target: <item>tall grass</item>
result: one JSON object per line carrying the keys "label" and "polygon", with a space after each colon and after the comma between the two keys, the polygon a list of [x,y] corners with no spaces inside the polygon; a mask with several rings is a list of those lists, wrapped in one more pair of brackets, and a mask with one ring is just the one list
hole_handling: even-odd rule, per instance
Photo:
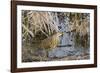
{"label": "tall grass", "polygon": [[43,39],[54,34],[56,32],[58,32],[58,25],[57,27],[58,23],[57,25],[58,22],[57,13],[45,12],[30,11],[24,11],[22,12],[23,14],[22,21],[23,19],[22,28],[23,33],[22,31],[23,34],[22,39],[23,37],[26,41],[28,37],[29,40],[31,37],[34,38],[38,38],[39,39],[41,35],[45,36],[40,39]]}

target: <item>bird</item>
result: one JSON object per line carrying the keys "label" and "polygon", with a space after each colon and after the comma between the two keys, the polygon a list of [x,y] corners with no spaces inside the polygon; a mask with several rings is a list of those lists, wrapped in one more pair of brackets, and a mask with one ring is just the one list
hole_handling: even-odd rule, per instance
{"label": "bird", "polygon": [[61,34],[63,33],[58,32],[54,34],[53,35],[46,38],[47,39],[41,40],[41,41],[39,45],[40,49],[41,48],[49,49],[54,48],[58,45],[59,41],[59,36],[63,35]]}
{"label": "bird", "polygon": [[60,36],[64,33],[60,32],[57,32],[51,36],[48,37],[43,40],[42,39],[38,45],[38,48],[41,48],[46,50],[46,57],[48,57],[48,54],[49,50],[56,48],[60,41]]}

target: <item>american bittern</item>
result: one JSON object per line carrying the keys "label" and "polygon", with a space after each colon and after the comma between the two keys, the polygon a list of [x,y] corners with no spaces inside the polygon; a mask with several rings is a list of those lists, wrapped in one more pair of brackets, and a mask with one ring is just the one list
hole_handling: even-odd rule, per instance
{"label": "american bittern", "polygon": [[41,41],[38,46],[38,48],[41,48],[46,50],[47,52],[46,53],[47,58],[48,56],[48,51],[55,48],[55,46],[56,48],[59,43],[60,39],[59,37],[63,34],[60,32],[58,32],[54,34],[53,35],[46,38],[47,39],[41,40]]}

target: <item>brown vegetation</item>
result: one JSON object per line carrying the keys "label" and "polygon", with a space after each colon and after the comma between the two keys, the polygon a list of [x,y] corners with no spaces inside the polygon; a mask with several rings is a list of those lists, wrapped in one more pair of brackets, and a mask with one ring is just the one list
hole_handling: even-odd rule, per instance
{"label": "brown vegetation", "polygon": [[[68,34],[68,33],[72,34],[72,36],[71,38],[75,39],[72,42],[76,43],[73,45],[73,44],[71,45],[77,48],[78,47],[85,48],[89,48],[89,43],[90,31],[89,24],[90,26],[89,19],[89,14],[87,13],[79,13],[63,12],[65,13],[61,12],[49,12],[35,11],[23,10],[22,13],[22,58],[23,62],[38,61],[47,61],[52,59],[48,58],[50,57],[46,58],[44,56],[45,54],[43,50],[41,49],[46,49],[51,48],[53,49],[57,47],[58,45],[58,41],[60,41],[60,40],[57,34],[59,32],[63,32],[59,30],[59,28],[62,28],[59,25],[62,21],[63,25],[65,24],[65,27],[68,27],[68,32],[63,31],[64,34]],[[67,57],[63,58],[62,57],[62,61],[64,59],[69,60],[76,59],[74,60],[78,59],[82,59],[82,58],[85,59],[86,57],[86,60],[88,55],[84,55],[84,57],[82,54],[81,58],[79,58],[75,56],[70,56],[66,58]],[[56,60],[55,59],[54,57],[52,60]],[[57,61],[59,59],[60,61],[59,57],[58,59],[56,59]],[[68,21],[69,21],[68,24],[66,21]],[[64,20],[67,20],[65,21],[64,23]],[[61,26],[63,27],[64,27],[64,26]]]}

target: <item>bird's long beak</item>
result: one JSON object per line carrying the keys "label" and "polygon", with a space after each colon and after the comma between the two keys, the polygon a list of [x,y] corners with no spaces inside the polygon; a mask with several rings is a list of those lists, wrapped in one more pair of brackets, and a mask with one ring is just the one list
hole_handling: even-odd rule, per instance
{"label": "bird's long beak", "polygon": [[64,32],[59,32],[60,34],[60,36],[64,34]]}
{"label": "bird's long beak", "polygon": [[64,33],[64,32],[60,32],[62,36]]}

